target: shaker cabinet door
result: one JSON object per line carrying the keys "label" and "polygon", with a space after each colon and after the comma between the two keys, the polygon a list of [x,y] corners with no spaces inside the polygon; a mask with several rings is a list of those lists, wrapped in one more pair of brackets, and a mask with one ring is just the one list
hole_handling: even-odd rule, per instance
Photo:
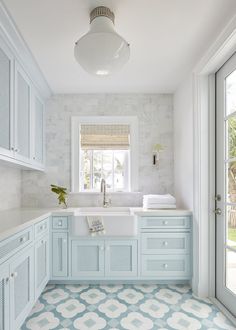
{"label": "shaker cabinet door", "polygon": [[0,38],[0,154],[5,156],[14,157],[13,134],[13,128],[14,130],[13,123],[13,67],[14,63],[13,60],[13,56],[8,48]]}
{"label": "shaker cabinet door", "polygon": [[53,233],[52,236],[52,276],[55,277],[64,277],[68,276],[68,240],[67,233],[59,232],[57,233]]}
{"label": "shaker cabinet door", "polygon": [[15,157],[21,161],[30,162],[30,123],[31,101],[31,84],[28,77],[20,66],[16,62],[15,81],[15,115],[16,121],[15,125],[16,129],[15,150]]}
{"label": "shaker cabinet door", "polygon": [[32,150],[33,158],[33,162],[35,162],[39,165],[43,166],[44,162],[44,104],[43,102],[36,92],[37,91],[34,91],[33,96],[33,113],[32,115],[33,119],[32,130],[33,152]]}
{"label": "shaker cabinet door", "polygon": [[14,260],[10,264],[10,302],[11,300],[10,309],[10,329],[17,329],[20,327],[31,310],[34,300],[34,251],[33,246],[25,251],[15,256]]}
{"label": "shaker cabinet door", "polygon": [[40,240],[36,242],[35,247],[35,300],[39,297],[47,283],[49,279],[49,240],[48,236],[43,236]]}
{"label": "shaker cabinet door", "polygon": [[9,312],[9,265],[7,264],[8,265],[4,265],[0,266],[0,330],[9,330],[9,319],[10,321]]}

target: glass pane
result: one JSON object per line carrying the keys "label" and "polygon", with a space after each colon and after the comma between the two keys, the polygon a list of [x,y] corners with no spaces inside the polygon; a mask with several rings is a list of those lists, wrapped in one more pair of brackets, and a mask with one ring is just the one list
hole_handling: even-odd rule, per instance
{"label": "glass pane", "polygon": [[27,83],[21,75],[22,74],[18,73],[17,80],[17,134],[17,145],[19,154],[26,157],[29,157],[29,125],[30,97],[30,92],[29,87]]}
{"label": "glass pane", "polygon": [[227,185],[227,201],[231,203],[236,203],[236,161],[232,162],[229,162],[228,164],[228,168]]}
{"label": "glass pane", "polygon": [[226,287],[235,294],[236,294],[236,252],[235,252],[228,249],[226,251]]}
{"label": "glass pane", "polygon": [[93,188],[91,186],[91,151],[87,150],[83,150],[82,152],[81,150],[81,158],[82,176],[82,190],[85,190]]}
{"label": "glass pane", "polygon": [[3,51],[0,48],[0,147],[2,147],[6,149],[10,149],[10,61]]}
{"label": "glass pane", "polygon": [[236,71],[233,71],[226,79],[226,84],[225,82],[226,90],[226,114],[228,115],[236,111]]}
{"label": "glass pane", "polygon": [[234,115],[227,120],[227,126],[228,138],[227,136],[228,142],[228,149],[227,154],[228,154],[227,158],[229,159],[236,158],[236,118]]}
{"label": "glass pane", "polygon": [[227,222],[226,223],[228,224],[227,229],[227,245],[232,247],[236,248],[236,206],[228,206],[227,218]]}
{"label": "glass pane", "polygon": [[99,172],[95,172],[93,175],[93,189],[97,190],[99,191],[101,186],[101,182],[102,176],[101,171]]}
{"label": "glass pane", "polygon": [[112,164],[113,152],[110,150],[105,150],[107,151],[103,151],[102,156],[103,160],[102,163],[103,161],[102,167],[103,165],[103,171],[111,171],[112,169]]}

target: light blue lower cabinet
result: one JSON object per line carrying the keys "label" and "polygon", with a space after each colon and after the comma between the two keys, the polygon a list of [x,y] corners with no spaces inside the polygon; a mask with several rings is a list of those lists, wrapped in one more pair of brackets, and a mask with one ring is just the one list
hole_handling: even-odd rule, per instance
{"label": "light blue lower cabinet", "polygon": [[190,263],[190,259],[189,255],[141,255],[141,276],[146,277],[152,277],[158,279],[162,279],[164,280],[168,278],[179,279],[185,279],[191,276]]}
{"label": "light blue lower cabinet", "polygon": [[10,263],[10,314],[10,329],[13,330],[19,329],[31,310],[34,302],[34,248],[33,246],[22,252],[15,255],[12,259]]}
{"label": "light blue lower cabinet", "polygon": [[9,285],[9,264],[6,263],[1,266],[0,267],[0,330],[8,330],[10,329],[9,322],[10,321],[9,314],[9,310],[10,306],[9,301],[9,296],[10,292]]}
{"label": "light blue lower cabinet", "polygon": [[49,236],[45,235],[35,243],[35,301],[40,296],[44,288],[49,280]]}
{"label": "light blue lower cabinet", "polygon": [[91,240],[73,240],[71,243],[71,264],[72,270],[71,268],[72,277],[77,277],[81,278],[86,277],[104,277],[104,241],[95,240],[89,239]]}
{"label": "light blue lower cabinet", "polygon": [[68,234],[64,232],[53,232],[52,235],[52,277],[67,277],[68,275]]}
{"label": "light blue lower cabinet", "polygon": [[105,274],[107,278],[115,277],[119,278],[120,277],[133,277],[137,276],[137,240],[106,240],[105,243]]}

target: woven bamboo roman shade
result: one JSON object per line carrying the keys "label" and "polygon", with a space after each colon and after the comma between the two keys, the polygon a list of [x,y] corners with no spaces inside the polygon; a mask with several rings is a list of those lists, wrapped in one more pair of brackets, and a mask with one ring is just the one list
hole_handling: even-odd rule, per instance
{"label": "woven bamboo roman shade", "polygon": [[130,125],[114,124],[85,124],[81,126],[80,132],[81,142],[81,148],[85,150],[125,150],[129,149],[130,145]]}

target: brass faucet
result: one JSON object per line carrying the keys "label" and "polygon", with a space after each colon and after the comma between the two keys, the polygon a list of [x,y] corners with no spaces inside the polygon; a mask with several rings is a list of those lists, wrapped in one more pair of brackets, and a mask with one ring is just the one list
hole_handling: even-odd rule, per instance
{"label": "brass faucet", "polygon": [[105,179],[102,179],[101,182],[101,193],[103,193],[103,207],[105,207],[105,208],[109,206],[111,203],[111,202],[109,199],[107,202],[106,189],[106,183]]}

